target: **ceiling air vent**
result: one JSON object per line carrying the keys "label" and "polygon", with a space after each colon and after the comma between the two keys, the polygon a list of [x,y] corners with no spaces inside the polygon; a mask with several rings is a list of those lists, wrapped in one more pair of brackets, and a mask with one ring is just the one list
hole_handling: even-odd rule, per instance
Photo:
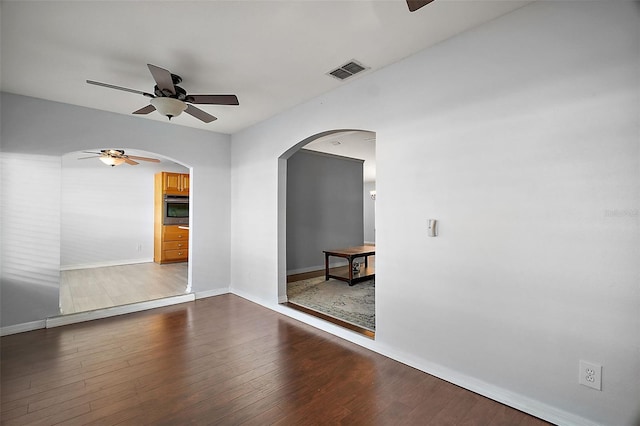
{"label": "ceiling air vent", "polygon": [[351,61],[347,63],[334,70],[327,73],[338,79],[343,80],[369,68],[355,61]]}

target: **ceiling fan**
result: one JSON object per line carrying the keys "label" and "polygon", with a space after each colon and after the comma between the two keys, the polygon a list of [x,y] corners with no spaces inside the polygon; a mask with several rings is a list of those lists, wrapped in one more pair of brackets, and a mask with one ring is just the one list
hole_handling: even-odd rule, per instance
{"label": "ceiling fan", "polygon": [[151,64],[147,64],[156,84],[152,93],[145,92],[90,80],[86,80],[86,83],[114,89],[140,94],[151,99],[150,104],[138,110],[133,112],[133,114],[148,114],[156,110],[169,119],[180,115],[183,111],[204,122],[209,123],[217,119],[217,118],[194,106],[191,104],[234,105],[239,105],[238,98],[234,95],[193,95],[189,94],[182,88],[178,85],[183,81],[180,76],[171,73],[167,70]]}
{"label": "ceiling fan", "polygon": [[409,8],[410,11],[413,12],[430,3],[435,0],[407,0],[407,4]]}
{"label": "ceiling fan", "polygon": [[113,167],[125,163],[131,165],[138,165],[139,163],[133,160],[160,163],[160,159],[130,155],[126,155],[124,150],[109,149],[105,149],[98,152],[91,152],[85,151],[85,153],[92,154],[97,154],[93,156],[77,158],[80,160],[94,158],[99,158],[104,163]]}

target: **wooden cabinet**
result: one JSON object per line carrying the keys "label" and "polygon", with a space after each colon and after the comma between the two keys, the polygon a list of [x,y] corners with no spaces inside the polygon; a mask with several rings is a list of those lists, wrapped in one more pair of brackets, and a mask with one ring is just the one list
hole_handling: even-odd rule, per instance
{"label": "wooden cabinet", "polygon": [[154,261],[157,263],[183,262],[188,260],[189,246],[189,229],[182,229],[177,225],[162,225],[155,232]]}
{"label": "wooden cabinet", "polygon": [[189,174],[166,172],[161,172],[162,180],[162,190],[164,194],[171,195],[189,195]]}
{"label": "wooden cabinet", "polygon": [[180,229],[180,225],[163,225],[163,201],[165,195],[189,195],[189,174],[166,172],[162,172],[155,175],[154,196],[154,262],[162,264],[163,263],[183,262],[188,261],[189,247],[189,229]]}

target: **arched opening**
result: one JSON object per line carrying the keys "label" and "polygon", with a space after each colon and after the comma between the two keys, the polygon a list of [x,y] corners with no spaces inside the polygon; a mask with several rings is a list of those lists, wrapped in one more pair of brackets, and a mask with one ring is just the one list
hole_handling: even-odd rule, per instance
{"label": "arched opening", "polygon": [[375,198],[370,194],[375,194],[375,132],[353,129],[338,129],[317,134],[305,139],[284,153],[279,159],[279,275],[278,290],[279,302],[371,337],[375,334]]}
{"label": "arched opening", "polygon": [[183,295],[190,292],[190,271],[189,262],[159,264],[154,262],[154,175],[163,171],[190,174],[190,168],[178,161],[155,153],[132,149],[123,149],[127,155],[156,159],[160,162],[136,160],[138,164],[124,163],[113,166],[103,163],[99,156],[87,152],[100,152],[100,148],[68,153],[62,156],[60,235],[60,313],[66,315],[103,309]]}

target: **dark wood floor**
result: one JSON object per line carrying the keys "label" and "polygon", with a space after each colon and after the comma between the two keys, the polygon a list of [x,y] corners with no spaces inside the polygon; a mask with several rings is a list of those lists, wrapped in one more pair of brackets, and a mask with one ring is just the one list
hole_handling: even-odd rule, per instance
{"label": "dark wood floor", "polygon": [[105,425],[266,424],[301,425],[309,424],[398,425],[545,425],[542,421],[416,370],[233,295],[224,295],[149,311],[56,328],[1,337],[1,425],[68,425],[101,424]]}

